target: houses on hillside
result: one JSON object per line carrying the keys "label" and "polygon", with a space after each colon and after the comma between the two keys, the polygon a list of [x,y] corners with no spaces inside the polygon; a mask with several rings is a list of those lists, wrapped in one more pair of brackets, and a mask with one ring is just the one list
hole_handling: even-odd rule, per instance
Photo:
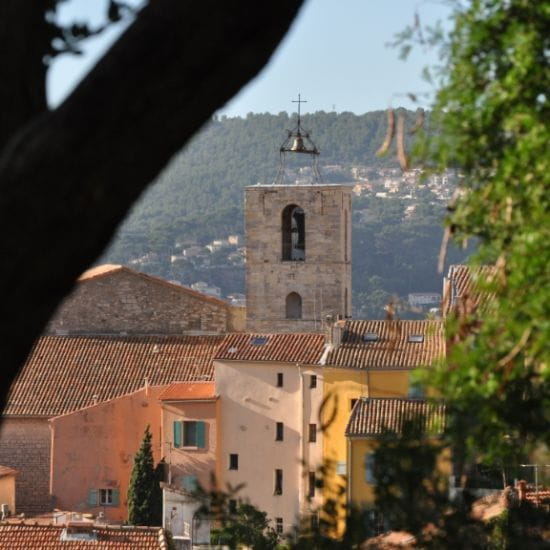
{"label": "houses on hillside", "polygon": [[[195,494],[197,486],[216,490],[241,487],[229,496],[229,513],[242,498],[264,510],[279,535],[290,531],[299,521],[318,522],[318,511],[337,486],[335,537],[343,532],[346,505],[372,506],[372,481],[369,471],[373,440],[382,429],[398,429],[416,411],[427,412],[422,389],[411,383],[411,371],[445,356],[443,321],[351,320],[351,186],[342,184],[254,185],[246,189],[246,310],[213,296],[116,265],[99,266],[84,274],[36,344],[11,389],[0,429],[0,464],[17,470],[15,513],[34,515],[58,508],[121,524],[127,517],[127,493],[133,458],[149,425],[155,462],[164,461],[163,522],[184,547],[209,540],[209,523],[196,522],[202,502]],[[68,525],[66,531],[45,529],[44,537],[72,536]],[[86,526],[84,536],[97,541],[103,532]],[[318,485],[319,467],[326,470],[323,488]]]}

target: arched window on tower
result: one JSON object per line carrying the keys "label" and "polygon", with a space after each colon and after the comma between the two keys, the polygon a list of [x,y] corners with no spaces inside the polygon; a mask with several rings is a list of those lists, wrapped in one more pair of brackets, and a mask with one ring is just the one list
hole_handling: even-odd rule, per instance
{"label": "arched window on tower", "polygon": [[282,257],[283,261],[305,261],[305,215],[303,209],[296,205],[292,204],[285,207],[282,214]]}
{"label": "arched window on tower", "polygon": [[286,298],[286,319],[302,319],[302,298],[297,292],[293,292],[288,294]]}

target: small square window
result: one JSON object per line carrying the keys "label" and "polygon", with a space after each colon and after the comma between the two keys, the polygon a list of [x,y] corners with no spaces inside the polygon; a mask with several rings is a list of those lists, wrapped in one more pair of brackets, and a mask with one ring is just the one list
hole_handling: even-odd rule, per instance
{"label": "small square window", "polygon": [[310,389],[316,388],[317,386],[317,376],[315,375],[311,375],[310,378]]}
{"label": "small square window", "polygon": [[408,342],[411,343],[423,343],[424,341],[424,335],[420,334],[410,334],[408,337]]}
{"label": "small square window", "polygon": [[229,457],[229,469],[232,470],[238,470],[239,468],[239,455],[237,454],[230,454]]}
{"label": "small square window", "polygon": [[284,531],[283,524],[283,518],[279,517],[276,517],[275,520],[275,530],[278,535],[282,535]]}
{"label": "small square window", "polygon": [[379,340],[379,336],[377,333],[373,332],[367,332],[363,334],[363,341],[368,342],[375,342]]}
{"label": "small square window", "polygon": [[311,442],[316,442],[317,440],[317,425],[315,424],[309,424],[308,437],[308,441]]}
{"label": "small square window", "polygon": [[276,435],[275,440],[278,441],[283,441],[284,437],[284,424],[281,422],[277,422],[276,425]]}
{"label": "small square window", "polygon": [[274,490],[274,494],[277,495],[282,495],[283,493],[283,470],[281,469],[276,469],[275,471]]}
{"label": "small square window", "polygon": [[266,344],[268,340],[268,337],[253,337],[250,342],[251,345],[257,346],[261,346]]}
{"label": "small square window", "polygon": [[346,462],[340,461],[338,461],[336,465],[336,474],[338,475],[345,476],[346,474]]}
{"label": "small square window", "polygon": [[283,379],[283,374],[284,373],[281,372],[277,373],[277,387],[283,387],[284,377]]}
{"label": "small square window", "polygon": [[313,498],[315,496],[316,476],[314,471],[310,471],[308,474],[308,496],[309,498]]}

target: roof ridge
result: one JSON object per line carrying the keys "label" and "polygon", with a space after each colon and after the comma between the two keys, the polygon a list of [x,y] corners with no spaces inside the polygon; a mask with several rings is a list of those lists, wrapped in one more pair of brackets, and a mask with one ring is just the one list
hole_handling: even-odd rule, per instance
{"label": "roof ridge", "polygon": [[111,275],[117,272],[124,272],[129,273],[162,285],[168,286],[173,289],[185,292],[198,298],[218,304],[228,308],[233,307],[228,302],[220,298],[206,294],[183,285],[173,283],[167,280],[157,276],[148,274],[131,268],[122,264],[104,264],[90,269],[86,271],[77,279],[77,283],[82,283]]}

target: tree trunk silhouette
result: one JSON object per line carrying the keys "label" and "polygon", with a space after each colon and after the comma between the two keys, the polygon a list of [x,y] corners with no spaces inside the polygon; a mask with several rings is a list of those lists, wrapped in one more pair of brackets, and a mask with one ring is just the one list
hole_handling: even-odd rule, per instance
{"label": "tree trunk silhouette", "polygon": [[[44,100],[44,70],[35,57],[48,47],[49,24],[43,21],[44,11],[54,1],[0,0],[0,98],[3,110],[17,94],[13,113],[2,114],[0,134],[0,284],[4,292],[1,322],[3,366],[2,405],[10,383],[60,301],[69,293],[77,276],[101,254],[134,201],[174,155],[200,127],[266,64],[300,7],[302,1],[290,0],[275,2],[242,1],[238,2],[153,0],[58,109],[47,111]],[[9,40],[19,36],[18,42],[33,41],[33,27],[26,26],[34,16],[38,45],[18,51]],[[24,7],[22,15],[15,11],[15,5]],[[11,13],[12,26],[3,18]]]}

